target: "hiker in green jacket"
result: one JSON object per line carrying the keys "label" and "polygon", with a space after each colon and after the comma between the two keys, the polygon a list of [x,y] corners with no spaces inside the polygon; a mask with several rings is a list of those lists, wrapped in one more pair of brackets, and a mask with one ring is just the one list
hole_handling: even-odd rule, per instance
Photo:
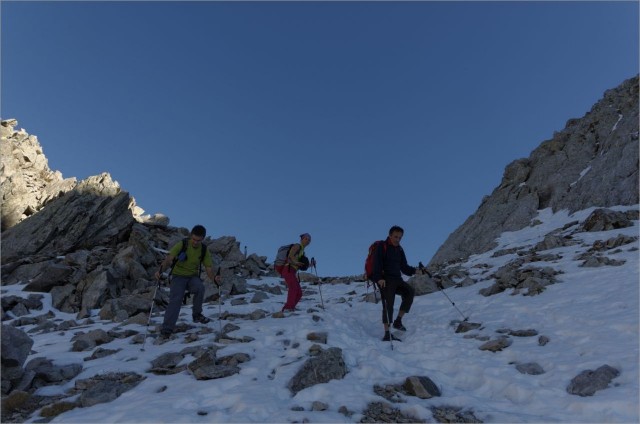
{"label": "hiker in green jacket", "polygon": [[170,250],[167,256],[160,265],[160,269],[155,276],[159,280],[163,271],[171,267],[170,297],[161,329],[161,335],[166,338],[172,334],[179,315],[182,302],[186,289],[194,295],[192,313],[193,322],[207,324],[211,320],[202,314],[202,307],[205,289],[200,276],[200,266],[203,265],[209,278],[219,287],[221,280],[220,275],[214,275],[211,253],[202,243],[206,235],[206,229],[201,225],[195,225],[191,232],[185,249],[182,241],[176,243]]}

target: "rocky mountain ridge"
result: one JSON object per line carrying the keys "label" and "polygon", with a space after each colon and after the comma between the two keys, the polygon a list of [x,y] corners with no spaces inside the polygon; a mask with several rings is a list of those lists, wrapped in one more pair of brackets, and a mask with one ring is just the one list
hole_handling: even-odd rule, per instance
{"label": "rocky mountain ridge", "polygon": [[454,261],[487,251],[495,247],[497,236],[505,231],[515,231],[527,226],[539,210],[550,208],[554,211],[565,209],[572,212],[590,207],[608,207],[616,205],[633,205],[639,203],[638,147],[639,105],[638,75],[605,92],[603,98],[595,104],[585,116],[579,119],[570,119],[563,130],[559,131],[533,151],[528,158],[515,160],[506,167],[501,183],[489,196],[485,196],[476,212],[449,236],[430,261],[432,266]]}

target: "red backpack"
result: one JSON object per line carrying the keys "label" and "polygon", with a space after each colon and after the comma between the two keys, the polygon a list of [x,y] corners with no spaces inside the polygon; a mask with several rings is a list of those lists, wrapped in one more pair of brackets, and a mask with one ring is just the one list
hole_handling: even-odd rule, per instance
{"label": "red backpack", "polygon": [[382,243],[384,252],[386,255],[386,250],[387,246],[385,240],[379,240],[372,243],[369,248],[367,257],[365,261],[365,273],[367,280],[371,280],[373,272],[374,256],[375,253],[379,244]]}

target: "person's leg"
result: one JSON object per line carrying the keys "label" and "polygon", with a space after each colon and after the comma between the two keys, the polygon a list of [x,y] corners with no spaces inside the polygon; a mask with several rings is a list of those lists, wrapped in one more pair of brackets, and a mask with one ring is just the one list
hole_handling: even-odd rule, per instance
{"label": "person's leg", "polygon": [[287,309],[292,310],[295,308],[297,292],[295,287],[299,287],[295,274],[295,269],[290,267],[286,266],[283,271],[283,277],[287,286],[288,291],[287,296],[287,300],[283,308],[283,310]]}
{"label": "person's leg", "polygon": [[394,323],[394,328],[406,330],[402,323],[402,318],[405,314],[409,312],[413,301],[415,292],[414,288],[404,281],[399,281],[396,290],[397,294],[401,295],[402,301],[400,306],[398,315]]}
{"label": "person's leg", "polygon": [[385,287],[380,289],[380,291],[382,302],[382,320],[384,327],[386,333],[389,329],[389,326],[392,322],[394,306],[395,296],[395,289],[392,283],[391,285],[389,280],[385,282]]}
{"label": "person's leg", "polygon": [[295,296],[294,301],[295,299],[294,305],[294,309],[301,299],[302,297],[302,291],[300,282],[296,274],[294,274],[295,280]]}
{"label": "person's leg", "polygon": [[389,326],[391,322],[393,315],[395,295],[395,286],[392,281],[386,280],[385,288],[381,289],[381,296],[383,307],[383,322],[385,333],[382,339],[384,341],[392,341],[390,340],[402,341],[389,332]]}
{"label": "person's leg", "polygon": [[175,276],[171,278],[169,302],[166,310],[165,311],[161,332],[164,334],[170,334],[173,330],[178,319],[183,298],[189,277],[183,277]]}
{"label": "person's leg", "polygon": [[188,287],[190,292],[194,295],[192,313],[193,317],[198,317],[196,316],[202,315],[202,306],[205,292],[204,285],[201,279],[197,277],[191,277],[188,281]]}

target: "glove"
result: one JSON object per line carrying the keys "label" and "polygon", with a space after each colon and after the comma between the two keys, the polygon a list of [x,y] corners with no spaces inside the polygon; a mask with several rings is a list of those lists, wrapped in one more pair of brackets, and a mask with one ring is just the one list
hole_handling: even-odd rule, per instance
{"label": "glove", "polygon": [[426,275],[431,278],[432,277],[430,272],[428,270],[423,264],[424,263],[420,262],[419,263],[417,270],[418,271],[419,269],[420,273],[416,272],[416,275]]}

